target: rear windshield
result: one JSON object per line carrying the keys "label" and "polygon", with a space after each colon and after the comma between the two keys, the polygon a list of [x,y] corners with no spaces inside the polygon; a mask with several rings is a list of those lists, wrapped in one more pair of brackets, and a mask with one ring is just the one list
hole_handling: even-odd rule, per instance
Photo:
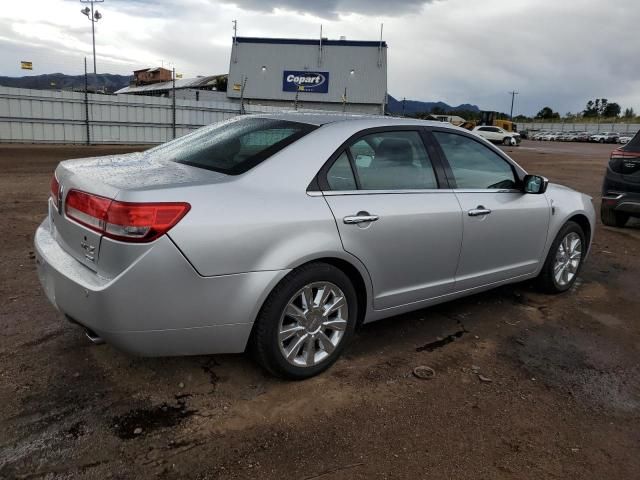
{"label": "rear windshield", "polygon": [[635,135],[627,144],[622,147],[622,150],[626,151],[635,152],[640,152],[640,131],[635,134]]}
{"label": "rear windshield", "polygon": [[289,121],[264,118],[238,117],[229,121],[201,128],[187,135],[149,150],[148,153],[180,163],[232,175],[242,174],[318,127],[312,125]]}

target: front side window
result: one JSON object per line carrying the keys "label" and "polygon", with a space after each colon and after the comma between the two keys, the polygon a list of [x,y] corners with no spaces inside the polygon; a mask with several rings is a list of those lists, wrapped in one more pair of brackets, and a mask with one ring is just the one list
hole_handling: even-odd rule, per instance
{"label": "front side window", "polygon": [[366,190],[386,190],[437,189],[438,185],[432,164],[419,133],[414,131],[390,131],[370,134],[360,138],[349,147],[355,170],[361,189]]}
{"label": "front side window", "polygon": [[194,132],[162,145],[148,150],[146,154],[188,165],[232,175],[244,173],[316,128],[312,125],[282,120],[265,118],[240,117],[233,120],[198,129]]}
{"label": "front side window", "polygon": [[438,132],[433,132],[443,151],[451,168],[458,189],[517,189],[517,180],[513,169],[509,163],[486,146],[468,137],[452,133]]}

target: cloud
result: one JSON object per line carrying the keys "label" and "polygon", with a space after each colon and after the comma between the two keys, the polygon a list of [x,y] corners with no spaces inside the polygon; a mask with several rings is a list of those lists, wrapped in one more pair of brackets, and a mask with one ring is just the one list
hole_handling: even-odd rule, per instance
{"label": "cloud", "polygon": [[[384,39],[388,44],[388,89],[393,96],[430,101],[442,100],[450,104],[474,103],[487,110],[509,111],[511,98],[508,91],[517,90],[515,113],[534,114],[546,105],[561,113],[581,111],[589,98],[604,97],[640,112],[640,64],[637,59],[637,28],[640,18],[637,0],[618,0],[603,8],[601,0],[574,0],[567,2],[520,0],[469,0],[423,1],[308,0],[204,0],[107,0],[98,7],[105,17],[95,26],[99,72],[128,74],[136,68],[171,63],[187,77],[228,71],[233,19],[237,19],[240,36],[316,38],[322,22],[324,35],[334,39],[344,34],[350,39],[377,40],[380,22],[384,20]],[[91,60],[91,28],[77,0],[33,0],[29,2],[7,2],[0,11],[0,75],[21,76],[20,60],[33,60],[35,69],[31,74],[59,72],[81,74],[85,55]]]}
{"label": "cloud", "polygon": [[311,0],[223,0],[228,3],[237,5],[241,9],[253,11],[274,12],[278,9],[292,11],[324,18],[334,18],[341,14],[356,14],[368,16],[388,15],[395,16],[411,13],[419,13],[424,5],[434,0],[398,0],[394,1],[384,0],[327,0],[323,1]]}

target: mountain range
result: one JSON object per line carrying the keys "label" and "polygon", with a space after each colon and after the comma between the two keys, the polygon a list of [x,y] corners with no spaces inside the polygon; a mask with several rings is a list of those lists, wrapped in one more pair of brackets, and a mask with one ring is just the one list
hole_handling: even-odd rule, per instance
{"label": "mountain range", "polygon": [[[0,85],[8,87],[34,89],[79,90],[84,89],[85,80],[84,75],[67,75],[59,73],[58,73],[31,76],[15,77],[0,76]],[[113,92],[129,85],[131,76],[110,74],[98,74],[94,80],[94,74],[88,74],[88,81],[90,89],[96,83],[99,90],[103,89],[108,92]]]}
{"label": "mountain range", "polygon": [[[80,90],[84,89],[84,75],[67,75],[59,73],[32,76],[14,77],[0,76],[0,85],[10,87],[36,89],[47,89]],[[427,113],[436,109],[437,112],[446,113],[457,111],[463,111],[480,112],[478,106],[470,104],[463,104],[456,106],[451,106],[443,102],[427,102],[415,100],[405,100],[403,109],[403,102],[388,94],[387,112],[392,113],[410,115],[420,113]],[[104,74],[98,74],[94,81],[94,74],[88,76],[89,86],[93,87],[96,83],[97,89],[112,92],[116,91],[129,85],[131,77],[126,75]]]}

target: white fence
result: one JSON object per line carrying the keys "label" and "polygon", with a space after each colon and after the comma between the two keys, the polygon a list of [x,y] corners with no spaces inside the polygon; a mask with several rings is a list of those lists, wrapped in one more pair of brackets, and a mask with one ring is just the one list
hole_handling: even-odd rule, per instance
{"label": "white fence", "polygon": [[609,132],[613,132],[633,135],[640,130],[640,124],[620,123],[583,123],[555,122],[549,123],[539,122],[524,123],[518,122],[518,128],[520,131],[527,130],[557,132],[567,132],[574,131],[594,133]]}
{"label": "white fence", "polygon": [[[0,87],[0,142],[25,143],[66,143],[139,144],[154,144],[173,139],[173,101],[169,98],[127,95],[119,96],[88,94],[73,92],[24,89]],[[180,136],[201,126],[228,119],[240,114],[240,103],[228,101],[225,94],[220,92],[220,101],[202,101],[175,99],[175,137]],[[262,106],[246,106],[245,111],[255,112],[276,111],[282,108]]]}

